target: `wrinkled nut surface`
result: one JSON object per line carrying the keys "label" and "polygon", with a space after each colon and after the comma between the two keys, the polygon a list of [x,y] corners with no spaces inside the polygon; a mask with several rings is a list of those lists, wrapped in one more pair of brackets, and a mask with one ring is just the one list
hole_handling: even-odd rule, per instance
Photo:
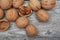
{"label": "wrinkled nut surface", "polygon": [[17,13],[16,9],[9,9],[8,11],[7,9],[6,15],[6,19],[9,21],[16,21],[18,17],[18,11]]}
{"label": "wrinkled nut surface", "polygon": [[9,27],[9,22],[6,20],[0,20],[0,32],[7,30]]}
{"label": "wrinkled nut surface", "polygon": [[21,6],[19,7],[20,13],[18,13],[22,16],[29,16],[30,15],[32,11],[30,7],[28,6]]}
{"label": "wrinkled nut surface", "polygon": [[55,0],[42,0],[42,2],[41,3],[43,8],[46,9],[51,9],[55,6],[56,2]]}
{"label": "wrinkled nut surface", "polygon": [[2,9],[0,9],[0,19],[2,19],[4,15],[4,13]]}
{"label": "wrinkled nut surface", "polygon": [[1,4],[2,5],[0,5],[2,9],[9,9],[12,5],[12,0],[0,0]]}
{"label": "wrinkled nut surface", "polygon": [[41,8],[41,4],[39,0],[30,0],[29,3],[29,4],[32,9],[32,10],[37,11]]}
{"label": "wrinkled nut surface", "polygon": [[36,25],[30,24],[26,27],[26,31],[27,35],[32,37],[37,35],[37,28],[34,26]]}
{"label": "wrinkled nut surface", "polygon": [[17,8],[23,4],[24,2],[24,0],[13,0],[13,7]]}
{"label": "wrinkled nut surface", "polygon": [[48,12],[44,10],[42,10],[42,9],[38,11],[36,15],[37,19],[40,21],[44,22],[48,21],[49,17]]}
{"label": "wrinkled nut surface", "polygon": [[0,7],[1,5],[1,0],[0,2]]}
{"label": "wrinkled nut surface", "polygon": [[19,18],[16,20],[16,25],[20,28],[25,28],[29,23],[28,17],[27,19],[26,16],[23,16]]}

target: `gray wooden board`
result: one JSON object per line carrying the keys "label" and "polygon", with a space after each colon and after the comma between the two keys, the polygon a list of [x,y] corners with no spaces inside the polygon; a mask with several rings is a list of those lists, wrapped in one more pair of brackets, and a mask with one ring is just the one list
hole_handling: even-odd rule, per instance
{"label": "gray wooden board", "polygon": [[[25,29],[19,29],[14,22],[12,22],[10,23],[10,27],[7,31],[3,32],[0,32],[0,40],[60,40],[60,1],[56,1],[56,5],[52,10],[46,11],[48,12],[50,17],[48,22],[44,23],[40,22],[36,19],[36,14],[35,16],[36,12],[32,12],[31,16],[29,17],[28,17],[30,21],[30,23],[36,25],[37,28],[39,32],[37,35],[38,36],[32,37],[28,37],[26,34]],[[28,4],[28,1],[25,1],[25,4]]]}

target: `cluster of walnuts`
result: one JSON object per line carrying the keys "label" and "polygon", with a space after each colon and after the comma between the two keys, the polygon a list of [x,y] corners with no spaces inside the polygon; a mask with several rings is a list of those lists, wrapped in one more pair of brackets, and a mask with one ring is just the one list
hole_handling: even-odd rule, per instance
{"label": "cluster of walnuts", "polygon": [[[28,36],[33,36],[37,35],[38,31],[35,25],[34,24],[30,24],[28,17],[32,14],[32,11],[36,11],[36,19],[38,19],[38,21],[44,22],[48,21],[49,17],[49,15],[47,11],[46,10],[46,9],[49,10],[53,8],[55,6],[56,2],[55,0],[40,0],[42,1],[36,0],[29,0],[29,5],[25,6],[22,4],[24,4],[24,0],[0,0],[0,32],[7,30],[9,27],[9,23],[11,22],[15,22],[18,28],[25,28],[26,32]],[[4,17],[5,20],[1,19]],[[44,9],[45,9],[45,10],[44,11]],[[5,10],[5,11],[4,12],[4,10]]]}

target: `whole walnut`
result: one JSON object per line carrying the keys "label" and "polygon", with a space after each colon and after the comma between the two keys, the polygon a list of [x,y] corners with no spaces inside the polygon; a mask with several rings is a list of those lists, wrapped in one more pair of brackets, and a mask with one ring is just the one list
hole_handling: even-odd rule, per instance
{"label": "whole walnut", "polygon": [[8,11],[7,9],[6,15],[6,19],[9,21],[16,21],[16,20],[18,17],[18,13],[16,9],[9,9]]}
{"label": "whole walnut", "polygon": [[21,17],[16,20],[16,25],[20,28],[25,28],[29,23],[29,19],[25,16],[23,16]]}
{"label": "whole walnut", "polygon": [[20,13],[18,13],[22,16],[29,16],[30,15],[32,11],[30,7],[31,6],[21,6],[19,7]]}
{"label": "whole walnut", "polygon": [[12,0],[0,0],[1,2],[1,8],[4,9],[9,9],[12,5]]}
{"label": "whole walnut", "polygon": [[42,9],[38,11],[37,10],[36,16],[38,20],[44,22],[48,21],[49,17],[48,12]]}
{"label": "whole walnut", "polygon": [[24,0],[13,0],[13,7],[17,8],[23,4],[24,2]]}
{"label": "whole walnut", "polygon": [[41,4],[39,0],[30,0],[29,4],[32,9],[32,10],[37,11],[41,8]]}
{"label": "whole walnut", "polygon": [[4,15],[4,12],[1,8],[0,10],[0,19],[2,19]]}
{"label": "whole walnut", "polygon": [[9,22],[6,20],[0,20],[0,32],[7,30],[9,27]]}
{"label": "whole walnut", "polygon": [[28,36],[32,37],[37,35],[38,32],[36,27],[34,26],[36,25],[30,24],[26,27],[26,32]]}
{"label": "whole walnut", "polygon": [[55,0],[42,0],[41,3],[43,8],[46,9],[51,9],[55,6],[56,2]]}

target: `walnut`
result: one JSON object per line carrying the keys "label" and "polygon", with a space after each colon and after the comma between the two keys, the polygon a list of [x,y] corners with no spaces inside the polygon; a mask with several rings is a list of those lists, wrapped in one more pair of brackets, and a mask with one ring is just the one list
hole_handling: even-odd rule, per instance
{"label": "walnut", "polygon": [[44,22],[48,21],[49,17],[48,12],[44,10],[40,9],[42,10],[37,11],[37,12],[36,16],[38,20]]}
{"label": "walnut", "polygon": [[37,28],[34,26],[36,25],[30,24],[26,27],[26,32],[28,36],[32,37],[37,35],[38,31],[37,33]]}
{"label": "walnut", "polygon": [[16,20],[16,25],[20,28],[25,28],[29,23],[29,19],[27,18],[25,17],[27,16],[23,16],[19,18]]}
{"label": "walnut", "polygon": [[12,4],[12,0],[0,0],[1,4],[2,5],[0,5],[2,9],[7,9],[11,8]]}
{"label": "walnut", "polygon": [[16,9],[9,9],[8,11],[7,9],[6,15],[6,19],[9,21],[16,21],[18,17],[18,13]]}
{"label": "walnut", "polygon": [[13,7],[17,8],[23,4],[24,2],[24,0],[13,0]]}
{"label": "walnut", "polygon": [[41,3],[43,8],[46,9],[51,9],[55,6],[56,2],[55,0],[42,0],[42,2]]}
{"label": "walnut", "polygon": [[21,6],[19,7],[20,13],[18,13],[22,16],[29,16],[30,15],[32,11],[30,7],[28,6]]}
{"label": "walnut", "polygon": [[1,20],[4,16],[4,12],[1,8],[0,10],[0,18]]}
{"label": "walnut", "polygon": [[37,11],[41,8],[41,4],[39,0],[30,0],[29,3],[29,4],[32,9],[32,10]]}

